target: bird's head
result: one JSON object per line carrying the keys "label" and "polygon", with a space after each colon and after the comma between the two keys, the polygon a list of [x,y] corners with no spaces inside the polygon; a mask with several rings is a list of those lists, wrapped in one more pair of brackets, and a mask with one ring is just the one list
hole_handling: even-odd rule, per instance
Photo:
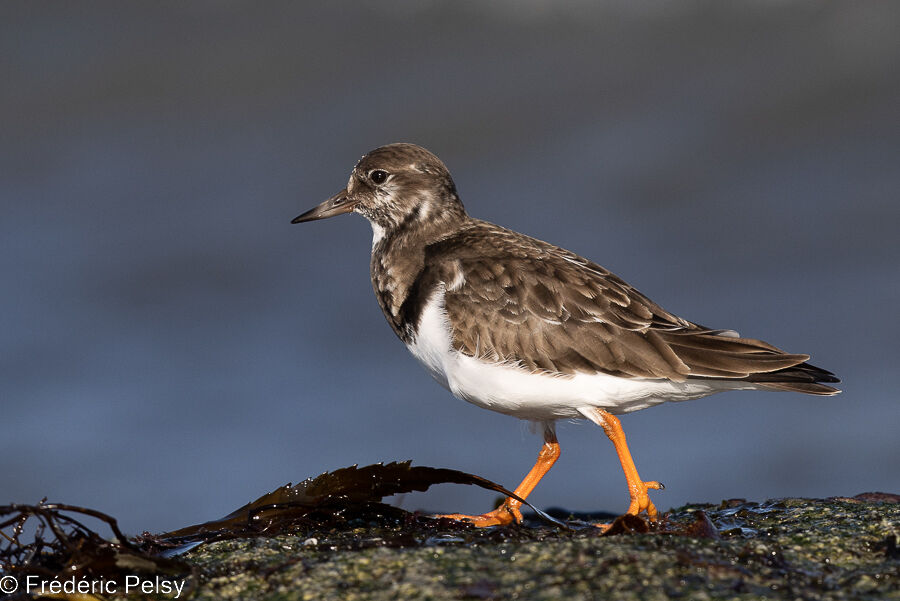
{"label": "bird's head", "polygon": [[463,219],[466,215],[448,170],[440,159],[422,147],[407,143],[396,143],[377,148],[364,156],[352,171],[346,188],[312,209],[293,219],[292,224],[322,219],[354,211],[364,216],[381,232],[389,232],[416,224],[433,223]]}

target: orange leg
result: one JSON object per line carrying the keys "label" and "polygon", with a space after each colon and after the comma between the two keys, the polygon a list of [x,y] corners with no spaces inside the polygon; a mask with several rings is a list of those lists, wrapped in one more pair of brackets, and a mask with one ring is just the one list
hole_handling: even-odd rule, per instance
{"label": "orange leg", "polygon": [[657,521],[658,513],[648,494],[648,489],[654,489],[659,490],[665,487],[657,481],[642,481],[639,475],[627,445],[625,435],[619,420],[613,415],[601,409],[593,408],[582,411],[584,415],[602,427],[607,436],[613,443],[625,475],[631,500],[627,513],[635,515],[645,511],[651,521]]}
{"label": "orange leg", "polygon": [[[514,491],[517,496],[524,499],[530,494],[540,480],[552,467],[560,455],[560,448],[552,425],[544,427],[544,443],[534,466]],[[470,522],[477,527],[484,527],[509,524],[514,520],[519,524],[523,518],[520,510],[521,502],[509,497],[498,508],[493,511],[478,516],[459,514],[437,515],[441,517]]]}

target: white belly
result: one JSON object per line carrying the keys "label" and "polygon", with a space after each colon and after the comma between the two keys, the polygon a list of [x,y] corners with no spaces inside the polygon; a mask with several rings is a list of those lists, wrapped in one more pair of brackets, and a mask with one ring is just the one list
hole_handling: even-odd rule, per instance
{"label": "white belly", "polygon": [[484,408],[526,419],[543,421],[584,417],[579,408],[600,408],[614,414],[627,413],[665,402],[697,399],[720,391],[754,387],[746,382],[697,380],[677,382],[661,379],[630,379],[599,373],[594,374],[580,373],[570,376],[534,372],[512,365],[485,361],[460,353],[452,348],[449,324],[443,302],[444,291],[440,288],[430,299],[421,315],[416,338],[408,348],[438,382],[459,398]]}

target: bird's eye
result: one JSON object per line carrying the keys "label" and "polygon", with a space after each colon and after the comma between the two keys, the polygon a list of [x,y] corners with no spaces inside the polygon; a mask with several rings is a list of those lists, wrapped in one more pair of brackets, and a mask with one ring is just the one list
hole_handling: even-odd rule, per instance
{"label": "bird's eye", "polygon": [[370,172],[369,176],[372,182],[379,185],[384,183],[387,179],[389,174],[383,170],[377,169]]}

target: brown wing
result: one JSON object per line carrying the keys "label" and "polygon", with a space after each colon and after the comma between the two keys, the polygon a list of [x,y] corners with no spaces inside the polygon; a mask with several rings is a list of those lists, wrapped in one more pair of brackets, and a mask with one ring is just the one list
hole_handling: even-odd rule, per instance
{"label": "brown wing", "polygon": [[668,312],[607,270],[563,249],[484,222],[475,222],[473,226],[437,244],[426,254],[425,267],[431,281],[443,281],[445,286],[445,307],[454,332],[453,345],[458,350],[469,355],[516,363],[527,369],[563,374],[598,371],[623,376],[683,380],[696,377],[751,379],[753,374],[775,372],[803,364],[809,356],[785,353],[762,341],[735,337],[733,333],[707,329]]}

